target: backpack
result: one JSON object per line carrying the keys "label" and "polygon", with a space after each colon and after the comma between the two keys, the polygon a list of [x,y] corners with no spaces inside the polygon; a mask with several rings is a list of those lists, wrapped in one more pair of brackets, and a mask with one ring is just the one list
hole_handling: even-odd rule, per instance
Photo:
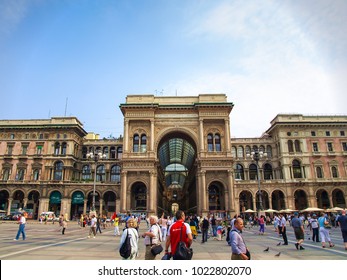
{"label": "backpack", "polygon": [[127,228],[127,233],[125,241],[124,241],[119,250],[120,256],[126,259],[130,257],[131,253],[131,243],[130,241],[131,237],[128,233],[129,228],[128,230]]}

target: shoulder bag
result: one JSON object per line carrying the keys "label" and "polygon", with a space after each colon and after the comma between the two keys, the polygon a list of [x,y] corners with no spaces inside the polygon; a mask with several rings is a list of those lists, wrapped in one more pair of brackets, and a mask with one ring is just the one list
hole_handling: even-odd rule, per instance
{"label": "shoulder bag", "polygon": [[185,242],[182,241],[182,233],[184,228],[182,224],[180,236],[180,241],[177,246],[176,249],[174,256],[173,254],[173,259],[176,260],[191,260],[193,255],[193,251],[192,248],[188,248],[185,243]]}

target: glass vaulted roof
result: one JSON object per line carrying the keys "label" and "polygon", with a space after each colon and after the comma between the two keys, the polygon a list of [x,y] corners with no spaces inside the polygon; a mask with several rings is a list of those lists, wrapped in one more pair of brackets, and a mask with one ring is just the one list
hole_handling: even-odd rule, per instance
{"label": "glass vaulted roof", "polygon": [[192,145],[187,141],[183,139],[179,138],[172,138],[161,145],[159,149],[159,159],[161,167],[164,171],[166,184],[168,187],[177,188],[183,188],[184,184],[189,171],[194,163],[195,155],[195,151]]}

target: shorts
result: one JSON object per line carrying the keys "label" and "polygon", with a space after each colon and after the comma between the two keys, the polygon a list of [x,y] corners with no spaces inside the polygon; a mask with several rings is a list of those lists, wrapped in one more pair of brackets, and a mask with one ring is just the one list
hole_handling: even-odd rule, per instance
{"label": "shorts", "polygon": [[295,228],[294,227],[294,231],[296,239],[299,240],[304,239],[304,233],[301,228],[297,228],[299,227]]}

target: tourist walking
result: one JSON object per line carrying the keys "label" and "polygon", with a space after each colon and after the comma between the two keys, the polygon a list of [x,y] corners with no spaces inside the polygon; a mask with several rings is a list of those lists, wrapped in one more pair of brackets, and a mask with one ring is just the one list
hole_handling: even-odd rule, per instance
{"label": "tourist walking", "polygon": [[244,241],[243,237],[241,236],[243,227],[244,227],[242,218],[237,218],[234,223],[234,227],[230,232],[230,241],[232,254],[231,256],[231,260],[249,260],[249,258],[247,255],[248,250]]}
{"label": "tourist walking", "polygon": [[318,220],[319,226],[320,240],[321,238],[322,247],[325,248],[325,243],[328,242],[330,247],[334,247],[334,245],[331,241],[330,235],[329,233],[329,229],[331,229],[331,224],[330,226],[329,220],[326,214],[322,212],[321,216]]}
{"label": "tourist walking", "polygon": [[160,228],[158,224],[158,217],[156,216],[150,216],[149,219],[150,226],[149,230],[142,235],[144,239],[145,247],[146,247],[145,254],[145,260],[155,260],[156,256],[157,255],[153,255],[151,251],[152,247],[160,244],[162,240],[162,233]]}
{"label": "tourist walking", "polygon": [[96,221],[96,234],[99,230],[100,234],[102,234],[101,229],[101,224],[102,222],[101,215],[99,215]]}
{"label": "tourist walking", "polygon": [[93,234],[93,238],[95,238],[96,234],[96,226],[97,220],[94,214],[93,214],[91,219],[90,222],[90,228],[88,238],[92,237],[91,236],[91,234]]}
{"label": "tourist walking", "polygon": [[346,251],[347,249],[347,219],[346,212],[345,210],[341,210],[341,216],[340,214],[337,220],[337,223],[340,227],[342,234],[344,244],[345,248]]}
{"label": "tourist walking", "polygon": [[123,257],[123,260],[135,260],[138,255],[139,252],[138,243],[139,238],[138,233],[136,229],[137,225],[137,221],[133,218],[129,218],[127,221],[127,228],[125,228],[123,232],[120,240],[120,244],[119,248],[121,247],[126,240],[128,234],[130,236],[131,252],[129,257],[125,259]]}
{"label": "tourist walking", "polygon": [[295,238],[296,236],[297,243],[295,243],[295,246],[297,250],[302,250],[306,249],[302,246],[302,244],[304,241],[304,228],[303,221],[302,219],[298,217],[298,213],[296,211],[294,214],[294,218],[291,220],[291,224],[294,230]]}
{"label": "tourist walking", "polygon": [[320,242],[319,237],[319,226],[317,218],[317,215],[315,214],[313,214],[311,219],[309,221],[310,226],[312,230],[312,241],[315,242]]}
{"label": "tourist walking", "polygon": [[281,212],[278,226],[279,234],[282,235],[283,241],[284,241],[283,245],[288,245],[288,241],[286,233],[286,220],[283,214]]}
{"label": "tourist walking", "polygon": [[259,227],[260,225],[259,230],[259,235],[264,235],[265,227],[265,219],[263,218],[265,218],[262,214],[259,219]]}
{"label": "tourist walking", "polygon": [[168,251],[170,247],[171,249],[171,254],[173,257],[174,260],[176,258],[174,257],[178,243],[182,240],[186,245],[189,248],[191,245],[193,240],[191,230],[189,224],[185,223],[185,214],[183,211],[179,210],[176,213],[176,222],[173,223],[170,227],[168,231],[168,234],[165,246],[165,253],[168,254]]}
{"label": "tourist walking", "polygon": [[115,236],[119,236],[120,235],[119,226],[119,220],[120,220],[118,216],[116,215],[115,215],[113,220],[114,230],[114,234]]}
{"label": "tourist walking", "polygon": [[202,243],[207,242],[208,237],[209,221],[208,221],[206,216],[204,216],[201,224],[202,236]]}
{"label": "tourist walking", "polygon": [[21,233],[22,235],[23,240],[27,239],[26,238],[25,230],[26,220],[25,215],[24,217],[23,213],[19,213],[19,217],[18,221],[19,227],[16,237],[14,240],[17,241],[19,239],[20,235]]}

